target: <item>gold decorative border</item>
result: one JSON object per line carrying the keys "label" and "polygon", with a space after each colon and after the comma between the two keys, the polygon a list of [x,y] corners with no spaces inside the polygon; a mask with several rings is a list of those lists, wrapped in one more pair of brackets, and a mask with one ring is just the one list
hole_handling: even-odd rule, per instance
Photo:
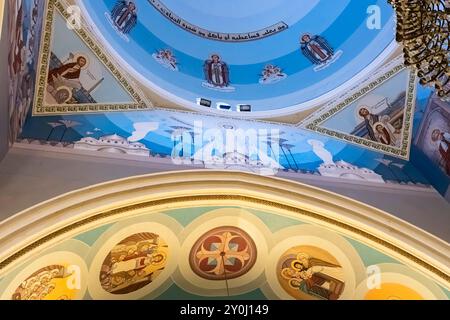
{"label": "gold decorative border", "polygon": [[411,140],[412,126],[412,119],[415,107],[416,91],[416,85],[417,81],[416,74],[414,70],[409,71],[409,78],[407,88],[407,93],[404,110],[403,133],[402,140],[402,144],[400,148],[389,146],[335,130],[331,130],[320,126],[323,123],[350,105],[403,71],[408,69],[402,64],[394,67],[375,80],[334,107],[317,117],[305,126],[306,129],[334,138],[335,138],[375,151],[409,160],[409,156]]}
{"label": "gold decorative border", "polygon": [[112,61],[96,41],[90,36],[89,32],[82,27],[72,29],[86,45],[104,65],[111,73],[118,82],[130,95],[130,97],[136,102],[131,104],[121,103],[76,104],[56,105],[45,105],[44,100],[50,59],[54,17],[56,12],[60,13],[64,19],[68,20],[70,16],[65,7],[59,0],[47,0],[47,5],[45,15],[39,56],[38,75],[38,79],[35,89],[36,92],[33,107],[33,116],[40,115],[52,115],[67,114],[92,113],[135,111],[152,109],[151,103],[143,98],[144,94],[132,86],[132,82]]}
{"label": "gold decorative border", "polygon": [[158,206],[174,203],[180,203],[215,200],[218,201],[243,201],[252,204],[262,205],[288,211],[301,216],[304,216],[328,223],[350,232],[382,246],[387,249],[409,260],[434,274],[448,283],[450,283],[450,275],[439,269],[429,263],[383,239],[345,223],[336,220],[325,216],[289,205],[248,196],[230,195],[200,195],[196,196],[185,196],[173,198],[150,201],[126,206],[102,212],[69,225],[53,232],[47,235],[18,251],[4,260],[0,262],[0,271],[27,254],[53,240],[65,234],[73,231],[100,220],[117,216],[135,210],[147,209]]}

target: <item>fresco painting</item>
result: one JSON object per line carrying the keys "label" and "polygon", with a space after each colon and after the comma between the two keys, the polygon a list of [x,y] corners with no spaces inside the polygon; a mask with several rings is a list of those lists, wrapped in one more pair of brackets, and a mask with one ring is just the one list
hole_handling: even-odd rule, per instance
{"label": "fresco painting", "polygon": [[[367,14],[374,1],[270,1],[248,0],[230,7],[213,1],[147,0],[103,0],[75,2],[83,14],[79,28],[71,25],[70,2],[59,0],[8,0],[9,142],[20,149],[52,151],[73,155],[155,163],[168,170],[201,169],[239,171],[294,180],[313,179],[320,185],[346,184],[350,189],[360,185],[377,193],[384,188],[403,194],[426,191],[431,197],[435,189],[450,201],[450,102],[439,98],[432,88],[419,88],[416,70],[406,67],[404,58],[395,51],[395,14],[389,2],[375,1],[382,17],[375,31],[368,27]],[[257,201],[247,206],[225,206],[212,200],[199,206],[169,205],[157,211],[140,211],[113,217],[93,217],[82,226],[75,223],[55,231],[59,238],[41,238],[14,257],[0,263],[0,300],[157,299],[211,299],[250,298],[308,300],[407,300],[450,300],[450,289],[444,273],[375,234],[370,238],[364,231],[321,216],[325,223],[308,212],[291,214],[276,205],[270,210]],[[219,10],[213,19],[198,13],[208,5]],[[368,285],[372,268],[378,269],[377,288]]]}
{"label": "fresco painting", "polygon": [[10,12],[9,17],[8,27],[10,31],[9,38],[8,73],[10,78],[9,89],[9,143],[12,145],[20,132],[24,124],[29,111],[32,106],[34,97],[34,91],[38,62],[42,25],[45,3],[37,0],[8,0],[8,4]]}
{"label": "fresco painting", "polygon": [[140,233],[128,237],[116,245],[110,252],[103,262],[99,278],[103,289],[110,293],[118,295],[125,294],[136,291],[152,282],[162,271],[167,260],[168,252],[168,248],[164,241],[159,235],[152,233]]}
{"label": "fresco painting", "polygon": [[33,109],[33,114],[55,113],[53,114],[85,112],[99,112],[123,110],[139,110],[151,108],[151,103],[144,103],[143,96],[138,89],[133,89],[128,75],[116,65],[110,55],[105,54],[98,41],[92,39],[82,26],[74,27],[69,23],[67,9],[59,1],[51,0],[48,3],[48,12],[46,18],[46,23],[51,24],[52,28],[46,31],[41,48],[41,63],[46,72],[39,75],[39,83]]}
{"label": "fresco painting", "polygon": [[414,143],[413,150],[415,156],[414,163],[422,169],[424,174],[435,187],[435,188],[450,201],[450,103],[442,100],[433,93],[429,97],[422,112],[420,124],[414,138]]}
{"label": "fresco painting", "polygon": [[[134,70],[136,76],[161,90],[175,95],[185,103],[195,103],[197,98],[204,97],[214,103],[225,102],[231,105],[251,104],[254,112],[277,110],[294,106],[322,96],[353,77],[384,51],[388,49],[393,39],[394,19],[383,19],[377,33],[366,27],[366,16],[354,13],[365,12],[372,3],[368,0],[351,3],[299,2],[280,0],[275,3],[250,1],[222,6],[205,2],[141,0],[103,0],[82,2],[82,9],[94,24],[98,33],[110,44],[116,54]],[[380,2],[378,6],[382,15],[390,18],[393,12],[389,4]],[[205,19],[198,12],[205,12],[206,8],[214,8],[217,13],[213,19]],[[340,23],[342,16],[354,21],[350,27]],[[178,69],[174,65],[172,57],[176,57]],[[323,19],[322,12],[327,12],[328,19]],[[304,21],[314,21],[314,26],[304,23]],[[248,12],[246,18],[242,18],[242,12]],[[171,54],[161,52],[169,48]],[[269,83],[274,90],[267,89]],[[185,38],[190,41],[176,41]]]}
{"label": "fresco painting", "polygon": [[415,90],[416,86],[416,80],[413,72],[396,65],[386,74],[380,77],[377,81],[359,88],[348,94],[348,98],[342,103],[335,105],[331,104],[305,121],[306,128],[350,142],[368,147],[379,151],[408,159],[411,134],[410,133],[414,111],[416,96]]}
{"label": "fresco painting", "polygon": [[[240,157],[236,154],[224,154],[214,163],[214,158],[203,164],[211,168],[251,171],[260,174],[266,166],[272,174],[283,173],[321,175],[339,178],[352,178],[379,183],[413,184],[425,186],[429,183],[418,170],[405,160],[382,154],[301,129],[283,125],[271,124],[269,131],[266,123],[200,115],[172,111],[157,110],[144,112],[115,113],[92,115],[80,115],[29,117],[17,143],[39,145],[46,147],[60,148],[98,152],[120,154],[124,157],[137,156],[142,159],[154,157],[166,159],[167,163],[191,166],[199,154],[211,153],[214,157],[214,149],[207,134],[217,132],[226,142],[227,130],[237,133],[239,129],[244,133],[264,134],[247,147],[247,156],[254,155],[254,160]],[[342,161],[350,165],[347,170],[334,164]],[[230,159],[231,163],[223,165],[223,159]],[[333,168],[323,167],[332,164]],[[312,140],[320,142],[310,144]]]}
{"label": "fresco painting", "polygon": [[[282,293],[276,290],[277,286],[293,299],[306,300],[340,300],[350,293],[351,299],[450,299],[450,291],[428,277],[376,249],[363,244],[347,235],[339,234],[307,222],[297,215],[287,216],[278,212],[232,206],[206,206],[167,210],[157,214],[145,213],[137,217],[125,217],[120,221],[84,231],[46,249],[47,254],[30,257],[12,270],[0,276],[0,290],[7,299],[82,299],[85,294],[94,297],[110,299],[112,297],[97,294],[98,287],[124,299],[134,298],[129,295],[155,284],[162,287],[154,297],[173,298],[182,297],[209,299],[234,296],[251,298],[254,293],[254,286],[261,288],[262,299],[273,298]],[[214,219],[233,219],[239,224],[238,215],[229,216],[230,212],[244,212],[260,223],[252,225],[264,236],[257,241],[267,243],[272,251],[279,244],[286,243],[289,247],[276,256],[272,254],[265,256],[265,265],[275,272],[275,276],[258,276],[250,284],[246,273],[252,272],[257,254],[254,241],[240,228],[227,226],[213,227],[184,250],[188,253],[178,253],[176,261],[178,268],[192,268],[205,282],[196,282],[197,286],[204,286],[203,293],[212,290],[211,281],[221,290],[215,290],[212,296],[196,294],[188,284],[195,279],[186,278],[181,281],[179,272],[172,268],[166,282],[154,281],[165,267],[166,260],[171,251],[160,235],[149,229],[163,218],[172,221],[163,228],[186,230],[200,218],[214,215]],[[89,274],[86,293],[82,290],[77,292],[68,290],[66,284],[67,278],[75,271],[68,269],[68,261],[80,263],[81,257],[96,257],[103,252],[108,253],[98,269],[89,265],[98,260],[85,259],[90,273],[100,269],[100,274]],[[368,274],[364,274],[364,268],[375,266],[380,268],[382,275],[379,290],[372,290],[366,286]],[[114,234],[118,232],[131,234],[105,252],[105,241],[110,241],[106,234]],[[290,221],[287,228],[277,229],[276,233],[268,232],[272,224],[279,225],[279,219]],[[227,281],[239,280],[239,290],[227,291]],[[320,235],[324,245],[308,243],[313,235]],[[298,220],[302,233],[292,232],[292,219]],[[346,261],[356,264],[358,259],[367,263],[353,269]],[[71,250],[85,252],[73,261]],[[292,234],[303,237],[304,241],[290,241]],[[139,230],[144,232],[133,233],[136,223],[140,224]],[[356,289],[354,279],[360,279],[360,283]],[[208,230],[208,220],[202,225]],[[147,298],[144,290],[140,298]],[[33,267],[38,260],[40,267]],[[263,215],[270,218],[260,220]]]}
{"label": "fresco painting", "polygon": [[319,248],[304,246],[298,246],[291,249],[284,253],[280,258],[278,270],[279,272],[278,278],[281,284],[286,291],[295,298],[304,300],[308,299],[337,300],[341,295],[344,289],[345,285],[344,273],[342,271],[342,267],[336,259],[329,253]]}

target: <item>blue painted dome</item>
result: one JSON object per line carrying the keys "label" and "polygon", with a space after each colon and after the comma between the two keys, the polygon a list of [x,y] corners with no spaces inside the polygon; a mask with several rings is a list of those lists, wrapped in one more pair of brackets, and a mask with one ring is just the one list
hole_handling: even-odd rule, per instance
{"label": "blue painted dome", "polygon": [[[82,5],[99,34],[141,82],[161,95],[183,105],[194,105],[198,98],[206,98],[215,103],[222,102],[233,106],[239,104],[250,104],[254,112],[268,113],[282,109],[296,111],[310,107],[348,87],[355,77],[369,73],[376,62],[394,49],[394,19],[393,10],[385,0],[332,1],[306,0],[234,0],[225,2],[216,0],[134,0],[137,23],[123,32],[118,27],[118,18],[113,13],[119,1],[113,0],[83,1]],[[380,25],[373,24],[373,15],[380,18]]]}

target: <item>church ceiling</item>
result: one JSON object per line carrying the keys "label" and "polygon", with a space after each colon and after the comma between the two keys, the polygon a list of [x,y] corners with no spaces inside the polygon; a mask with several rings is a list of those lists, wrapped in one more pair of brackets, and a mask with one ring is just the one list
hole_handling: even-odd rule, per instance
{"label": "church ceiling", "polygon": [[[373,68],[371,64],[382,61],[395,49],[393,29],[395,25],[392,7],[384,0],[343,1],[335,2],[302,0],[293,2],[288,0],[235,2],[225,5],[219,1],[203,1],[141,0],[134,1],[133,11],[127,17],[116,0],[78,1],[93,30],[143,84],[159,94],[166,97],[191,110],[201,110],[196,104],[197,98],[207,98],[215,105],[220,102],[230,104],[234,112],[237,104],[248,104],[252,106],[252,113],[246,116],[270,117],[274,115],[295,113],[312,107],[330,98],[340,90],[350,85],[349,80],[358,75],[368,74]],[[374,24],[370,16],[371,11],[381,18]]]}
{"label": "church ceiling", "polygon": [[[279,171],[355,178],[367,168],[372,181],[429,184],[426,178],[408,161],[413,128],[417,129],[431,92],[416,85],[415,74],[403,67],[394,38],[394,13],[386,1],[341,1],[332,5],[325,1],[300,1],[286,5],[286,1],[248,1],[228,6],[209,1],[138,0],[134,1],[101,0],[97,1],[51,0],[36,3],[31,0],[11,1],[13,13],[10,25],[12,32],[11,47],[30,52],[25,59],[11,59],[11,106],[11,138],[20,133],[17,142],[27,145],[71,149],[75,152],[110,152],[124,157],[137,156],[166,158],[169,162],[180,157],[195,159],[207,149],[213,157],[227,154],[225,137],[227,130],[253,130],[259,150],[255,156],[260,162],[264,158]],[[224,139],[223,148],[211,143],[211,129]],[[251,104],[252,112],[236,112],[236,104]],[[197,105],[196,98],[205,98],[212,103],[211,108]],[[230,111],[216,110],[217,102],[230,106]],[[118,149],[107,144],[117,143],[125,143],[126,148]],[[339,172],[343,167],[358,173]],[[244,165],[253,157],[250,151]],[[293,6],[301,6],[302,10],[293,10]],[[19,83],[29,83],[27,89]],[[13,68],[21,63],[26,67]],[[207,12],[216,12],[209,18]]]}

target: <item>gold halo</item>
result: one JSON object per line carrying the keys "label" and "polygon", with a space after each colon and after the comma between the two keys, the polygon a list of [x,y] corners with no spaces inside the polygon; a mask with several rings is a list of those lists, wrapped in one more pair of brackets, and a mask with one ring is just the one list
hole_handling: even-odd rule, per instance
{"label": "gold halo", "polygon": [[305,44],[307,42],[303,40],[304,35],[305,36],[310,36],[308,37],[312,38],[312,34],[308,33],[304,33],[300,36],[300,40],[301,44]]}
{"label": "gold halo", "polygon": [[79,54],[74,55],[73,61],[75,62],[81,57],[83,57],[86,61],[86,62],[85,66],[81,67],[82,70],[87,69],[89,67],[90,61],[86,54],[81,53],[77,53]]}
{"label": "gold halo", "polygon": [[375,131],[376,131],[376,127],[379,125],[382,125],[383,128],[387,130],[388,130],[388,129],[384,123],[380,122],[377,122],[373,124],[372,127],[374,130]]}
{"label": "gold halo", "polygon": [[360,115],[360,110],[364,108],[368,110],[370,114],[372,112],[372,108],[366,105],[362,104],[363,105],[360,105],[355,109],[356,115],[357,118],[363,120],[365,119]]}

